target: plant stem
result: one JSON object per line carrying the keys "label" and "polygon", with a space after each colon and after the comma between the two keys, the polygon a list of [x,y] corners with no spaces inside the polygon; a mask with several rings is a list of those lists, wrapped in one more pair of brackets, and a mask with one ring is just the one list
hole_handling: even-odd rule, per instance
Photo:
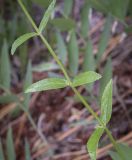
{"label": "plant stem", "polygon": [[39,32],[39,31],[35,23],[30,15],[23,4],[21,0],[18,0],[18,2],[25,14],[30,22],[37,33]]}
{"label": "plant stem", "polygon": [[78,97],[83,104],[87,109],[93,116],[98,122],[105,130],[113,145],[119,154],[121,159],[124,160],[125,160],[123,155],[118,146],[117,145],[116,141],[113,137],[110,131],[109,130],[104,124],[93,110],[86,101],[83,97],[78,91],[75,87],[72,86],[72,83],[70,78],[64,66],[59,59],[50,45],[47,41],[42,34],[43,33],[40,33],[38,28],[33,20],[27,11],[25,7],[21,1],[22,0],[18,0],[19,3],[25,14],[30,22],[37,33],[38,35],[41,39],[44,44],[48,49],[50,53],[53,57],[60,67],[71,88]]}
{"label": "plant stem", "polygon": [[120,156],[122,160],[126,160],[122,157],[124,157],[122,153],[117,145],[116,141],[113,137],[110,131],[109,130],[104,124],[93,110],[86,101],[83,97],[78,91],[75,87],[72,86],[72,81],[71,81],[69,76],[68,76],[67,72],[64,67],[60,60],[59,59],[56,55],[55,53],[48,42],[47,41],[43,36],[44,35],[40,34],[40,37],[42,41],[46,46],[48,49],[50,53],[56,61],[60,67],[63,73],[69,84],[69,85],[74,92],[78,97],[80,100],[84,105],[87,109],[93,116],[98,122],[100,126],[102,126],[105,130],[107,134],[113,145],[117,151]]}
{"label": "plant stem", "polygon": [[44,35],[40,34],[40,37],[42,41],[48,49],[50,53],[56,61],[60,67],[65,77],[68,81],[69,82],[71,82],[69,77],[63,65],[53,50],[47,41],[43,36]]}
{"label": "plant stem", "polygon": [[26,107],[19,102],[18,103],[20,107],[26,114],[31,124],[38,134],[43,142],[44,142],[44,145],[48,145],[48,143],[45,137],[41,131],[39,130],[38,129],[35,123],[28,110],[24,108]]}

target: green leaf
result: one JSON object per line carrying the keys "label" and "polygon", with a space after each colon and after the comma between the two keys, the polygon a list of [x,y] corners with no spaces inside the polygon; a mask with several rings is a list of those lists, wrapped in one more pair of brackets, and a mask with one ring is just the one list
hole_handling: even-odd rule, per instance
{"label": "green leaf", "polygon": [[41,72],[54,70],[58,70],[60,68],[57,64],[50,62],[45,62],[43,63],[42,63],[33,67],[32,70],[32,71]]}
{"label": "green leaf", "polygon": [[132,25],[128,26],[125,28],[125,32],[128,34],[131,34],[132,32],[132,26],[130,26]]}
{"label": "green leaf", "polygon": [[9,104],[9,103],[18,101],[18,97],[15,95],[11,94],[7,94],[5,95],[1,95],[0,98],[0,104]]}
{"label": "green leaf", "polygon": [[[32,68],[30,60],[27,67],[27,71],[24,83],[24,90],[30,85],[32,84]],[[29,105],[31,94],[30,93],[28,94],[24,94],[24,105],[26,108],[27,110]]]}
{"label": "green leaf", "polygon": [[2,145],[1,138],[0,140],[0,160],[4,160],[4,154]]}
{"label": "green leaf", "polygon": [[8,41],[4,40],[3,47],[2,46],[2,51],[0,59],[0,84],[4,87],[8,89],[10,89],[11,77],[11,69],[9,56],[8,51],[8,47],[7,42]]}
{"label": "green leaf", "polygon": [[[6,25],[5,23],[6,27],[5,27],[7,31],[6,32],[8,31],[8,35],[7,33],[6,38],[8,41],[8,46],[10,46],[14,40],[16,35],[18,26],[17,19],[17,15],[14,15],[12,19],[13,20],[8,21]],[[13,13],[13,10],[12,11]]]}
{"label": "green leaf", "polygon": [[116,0],[116,2],[115,4],[115,0],[99,0],[101,1],[95,0],[90,0],[90,2],[93,8],[94,8],[108,15],[109,14],[113,15],[114,17],[118,19],[122,22],[124,21],[125,16],[127,12],[127,9],[129,5],[129,0],[123,1],[125,0]]}
{"label": "green leaf", "polygon": [[68,54],[69,66],[69,70],[70,68],[71,73],[75,75],[78,71],[79,61],[79,51],[77,41],[76,35],[74,29],[71,33],[70,42],[69,40],[68,49],[69,53]]}
{"label": "green leaf", "polygon": [[28,47],[27,43],[24,43],[23,45],[19,47],[19,56],[21,64],[21,67],[20,65],[21,68],[20,67],[22,77],[25,75],[25,72],[28,61],[28,53],[27,55],[28,51]]}
{"label": "green leaf", "polygon": [[57,42],[58,56],[59,56],[63,64],[67,63],[66,62],[67,56],[67,51],[65,43],[62,36],[61,37],[61,33],[58,31],[56,32]]}
{"label": "green leaf", "polygon": [[10,127],[8,130],[6,141],[7,154],[8,160],[15,160],[16,158],[14,146],[13,139],[12,130]]}
{"label": "green leaf", "polygon": [[121,160],[120,156],[118,155],[119,154],[113,151],[110,151],[109,154],[111,156],[112,160]]}
{"label": "green leaf", "polygon": [[72,19],[68,18],[56,18],[52,20],[49,22],[57,28],[61,30],[62,31],[68,31],[74,29],[76,25],[75,24],[75,23]]}
{"label": "green leaf", "polygon": [[42,7],[46,7],[45,8],[49,6],[52,1],[53,0],[32,0],[32,1]]}
{"label": "green leaf", "polygon": [[31,160],[31,156],[29,143],[28,142],[26,138],[25,143],[25,160]]}
{"label": "green leaf", "polygon": [[131,148],[125,144],[118,144],[118,146],[125,158],[125,160],[130,160],[132,156],[132,148]]}
{"label": "green leaf", "polygon": [[[88,44],[87,44],[84,56],[83,69],[85,71],[95,71],[95,60],[93,50],[93,45],[90,39],[88,40]],[[92,90],[93,84],[88,84],[86,87],[87,90],[91,92]]]}
{"label": "green leaf", "polygon": [[12,46],[11,53],[13,55],[18,47],[23,43],[29,39],[33,37],[39,35],[37,33],[33,32],[32,33],[28,33],[21,36],[17,39],[15,40]]}
{"label": "green leaf", "polygon": [[110,35],[111,33],[110,32],[112,23],[112,19],[111,16],[108,16],[106,20],[106,22],[104,26],[104,30],[101,36],[101,38],[99,44],[97,56],[97,63],[99,63],[102,57],[102,56],[106,49],[109,41]]}
{"label": "green leaf", "polygon": [[132,15],[132,8],[131,10],[132,6],[132,1],[130,0],[129,0],[128,11],[130,14],[131,17]]}
{"label": "green leaf", "polygon": [[64,87],[68,86],[68,84],[66,80],[65,79],[57,78],[48,78],[37,82],[33,84],[29,87],[27,88],[26,93],[40,91],[42,91],[54,89],[64,88]]}
{"label": "green leaf", "polygon": [[88,33],[90,26],[89,22],[89,18],[88,15],[89,17],[90,5],[88,1],[86,1],[83,6],[81,10],[81,32],[84,38],[88,37]]}
{"label": "green leaf", "polygon": [[45,28],[47,24],[51,14],[54,8],[56,1],[57,0],[53,0],[46,11],[43,17],[41,22],[40,23],[39,27],[39,31],[41,34],[44,28]]}
{"label": "green leaf", "polygon": [[101,1],[95,0],[90,0],[90,3],[92,7],[100,11],[101,12],[106,13],[104,14],[108,14],[108,9],[107,5],[111,4],[110,3],[110,0],[109,1],[107,0],[99,0]]}
{"label": "green leaf", "polygon": [[98,126],[91,136],[89,140],[88,141],[87,145],[87,149],[91,158],[91,160],[96,160],[96,149],[97,151],[99,141],[104,131],[104,128],[102,128],[99,126]]}
{"label": "green leaf", "polygon": [[30,85],[32,84],[32,68],[31,61],[28,62],[28,63],[26,75],[24,83],[24,90]]}
{"label": "green leaf", "polygon": [[83,68],[84,71],[94,71],[95,69],[95,61],[93,51],[93,45],[90,39],[89,38],[87,45],[84,57]]}
{"label": "green leaf", "polygon": [[101,78],[101,74],[100,76],[98,73],[91,71],[87,71],[89,72],[85,72],[80,74],[76,76],[75,77],[73,80],[73,86],[75,87],[89,83],[91,83]]}
{"label": "green leaf", "polygon": [[104,65],[104,70],[102,74],[102,77],[100,81],[100,89],[99,98],[101,99],[103,92],[105,88],[105,87],[109,81],[112,77],[112,62],[111,57],[109,57],[105,66]]}
{"label": "green leaf", "polygon": [[[122,154],[125,159],[126,160],[131,160],[132,154],[132,148],[131,148],[124,144],[118,144],[118,148],[119,148]],[[122,157],[121,159],[117,152],[110,151],[109,153],[113,160],[122,160]]]}
{"label": "green leaf", "polygon": [[73,2],[73,0],[64,0],[64,14],[67,16],[69,16],[72,10]]}
{"label": "green leaf", "polygon": [[111,79],[105,88],[102,96],[101,103],[101,117],[100,117],[103,123],[106,124],[108,123],[111,117],[112,111],[112,81]]}
{"label": "green leaf", "polygon": [[115,1],[113,0],[111,0],[111,3],[109,7],[108,5],[108,9],[111,14],[115,17],[119,19],[119,20],[123,22],[126,14],[127,13],[128,3],[129,5],[129,0],[124,0],[126,1],[122,0],[116,0],[116,4],[115,6]]}
{"label": "green leaf", "polygon": [[118,153],[111,151],[109,153],[110,157],[111,155],[112,160],[122,160],[118,154]]}

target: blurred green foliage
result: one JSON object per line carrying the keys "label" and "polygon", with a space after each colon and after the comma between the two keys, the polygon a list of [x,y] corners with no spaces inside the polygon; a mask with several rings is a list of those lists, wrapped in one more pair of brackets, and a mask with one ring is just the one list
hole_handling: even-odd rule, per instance
{"label": "blurred green foliage", "polygon": [[[49,43],[52,42],[54,49],[57,49],[57,53],[59,57],[62,62],[66,67],[71,76],[78,74],[81,71],[96,71],[101,61],[105,51],[108,45],[109,39],[111,35],[111,27],[114,19],[118,20],[126,25],[125,19],[126,15],[132,16],[132,0],[99,0],[85,0],[83,5],[81,9],[80,20],[80,32],[79,34],[77,23],[73,15],[72,11],[74,8],[74,0],[64,0],[63,8],[59,10],[59,15],[56,10],[52,15],[47,26],[44,30],[44,34]],[[16,38],[25,33],[31,31],[31,26],[25,17],[20,8],[17,1],[11,0],[5,0],[1,2],[0,9],[0,86],[5,92],[0,98],[0,104],[6,104],[12,102],[18,102],[19,98],[14,94],[11,93],[12,81],[11,83],[12,65],[12,61],[10,57],[10,49],[12,44]],[[21,80],[24,79],[22,94],[24,98],[24,102],[19,102],[18,106],[23,105],[25,111],[29,112],[28,108],[30,100],[31,94],[23,94],[24,90],[32,83],[32,71],[37,71],[39,72],[55,70],[59,70],[59,67],[53,62],[45,62],[43,58],[42,63],[41,64],[32,68],[30,61],[28,64],[28,51],[29,45],[26,43],[17,50],[19,59],[21,63]],[[98,47],[98,52],[96,57],[94,53],[92,41],[88,34],[90,30],[90,26],[89,15],[92,8],[100,12],[105,15],[106,21],[101,36]],[[109,57],[102,71],[102,78],[100,82],[100,96],[101,98],[105,87],[108,82],[112,77],[112,64],[111,57]],[[52,0],[23,0],[26,7],[29,12],[34,18],[34,5],[45,10],[46,10]],[[14,160],[16,155],[15,154],[12,133],[12,131],[10,127],[7,136],[7,142],[6,146],[9,160]],[[25,147],[26,159],[30,159],[30,151],[28,143],[26,139],[25,143]],[[83,65],[80,67],[79,63],[80,53],[82,50],[84,57],[83,61]],[[4,156],[1,141],[0,144],[0,158],[4,160]],[[78,44],[78,37],[82,38],[86,42],[82,46]],[[87,91],[91,93],[93,85],[86,85]],[[110,152],[111,156],[114,160],[116,156],[117,156],[115,152]],[[130,32],[132,31],[132,27],[127,27],[126,31]],[[19,111],[15,114],[18,115]]]}

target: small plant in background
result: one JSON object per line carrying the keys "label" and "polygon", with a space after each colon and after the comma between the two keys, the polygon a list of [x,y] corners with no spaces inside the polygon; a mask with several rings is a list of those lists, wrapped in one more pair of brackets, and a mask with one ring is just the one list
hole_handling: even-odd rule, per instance
{"label": "small plant in background", "polygon": [[[3,155],[6,155],[6,158],[9,160],[14,160],[16,159],[16,155],[15,150],[13,137],[12,133],[12,129],[10,128],[9,127],[6,138],[6,144],[5,146],[6,150],[6,154],[4,148],[2,145],[2,142],[0,138],[0,160],[5,160],[5,156]],[[25,148],[24,146],[25,150],[25,160],[31,160],[31,157],[29,144],[26,138],[25,140]]]}
{"label": "small plant in background", "polygon": [[[71,38],[69,42],[69,52],[71,57],[69,57],[71,60],[71,64],[70,68],[71,72],[75,75],[73,78],[69,77],[69,76],[63,64],[60,60],[43,35],[43,30],[45,30],[45,28],[48,22],[55,5],[55,0],[52,1],[44,15],[40,24],[38,28],[37,26],[27,11],[21,0],[18,0],[18,1],[20,5],[33,27],[35,31],[35,32],[28,33],[20,37],[13,43],[11,53],[12,55],[20,45],[29,39],[36,36],[40,37],[40,38],[45,46],[46,46],[63,73],[65,78],[48,78],[35,83],[30,86],[26,89],[26,93],[41,91],[60,88],[69,87],[73,90],[76,95],[84,105],[87,109],[94,117],[98,122],[98,124],[94,132],[89,139],[87,144],[87,148],[90,156],[92,160],[96,160],[96,152],[98,145],[98,143],[101,137],[104,132],[105,131],[113,144],[113,145],[117,151],[119,158],[120,159],[125,160],[125,155],[122,151],[122,148],[117,144],[106,125],[109,121],[111,117],[112,109],[112,80],[110,80],[108,84],[106,86],[102,95],[101,104],[101,114],[99,118],[97,115],[92,109],[81,95],[76,88],[76,87],[90,83],[92,83],[95,81],[100,79],[101,77],[100,75],[93,71],[86,71],[79,74],[77,74],[77,70],[78,66],[76,64],[79,64],[78,63],[76,59],[78,56],[78,50],[76,50],[77,49],[76,36],[74,31],[71,32]],[[106,42],[106,39],[102,38],[100,45],[101,45],[100,49],[98,54],[97,61],[99,61],[101,55],[104,50],[106,45],[103,44]],[[61,41],[63,47],[63,42],[60,40],[61,38],[59,33],[57,33],[58,41]],[[107,29],[110,24],[109,20],[108,18],[108,23],[106,23],[106,27]],[[106,38],[108,38],[107,37],[108,31],[104,32],[105,36],[102,36]],[[72,53],[74,49],[76,49],[75,50],[76,54]],[[77,57],[76,57],[72,57],[76,55]],[[95,3],[97,6],[98,4]],[[75,63],[74,62],[75,59]]]}

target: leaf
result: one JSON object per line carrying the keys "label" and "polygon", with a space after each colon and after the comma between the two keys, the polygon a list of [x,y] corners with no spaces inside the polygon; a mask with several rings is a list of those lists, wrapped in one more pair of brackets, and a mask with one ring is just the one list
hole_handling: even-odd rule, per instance
{"label": "leaf", "polygon": [[109,81],[112,77],[112,62],[111,57],[109,57],[105,66],[104,65],[104,70],[102,74],[102,77],[100,81],[100,91],[99,95],[100,99],[101,99],[103,92],[105,88],[105,87]]}
{"label": "leaf", "polygon": [[100,117],[103,123],[106,124],[108,123],[111,117],[112,111],[112,80],[110,80],[106,87],[105,87],[101,101],[101,117]]}
{"label": "leaf", "polygon": [[15,40],[12,46],[11,53],[13,55],[18,47],[23,43],[29,39],[33,37],[39,35],[37,33],[33,32],[32,33],[28,33],[21,36],[17,39]]}
{"label": "leaf", "polygon": [[61,35],[61,34],[58,30],[56,33],[57,43],[58,55],[60,58],[63,64],[67,63],[66,62],[67,56],[67,51],[65,43],[62,36]]}
{"label": "leaf", "polygon": [[83,6],[81,10],[81,32],[84,38],[88,37],[88,32],[90,27],[89,20],[89,16],[90,6],[89,2],[86,1]]}
{"label": "leaf", "polygon": [[131,34],[132,32],[132,25],[128,26],[125,28],[125,32],[128,34]]}
{"label": "leaf", "polygon": [[28,63],[26,77],[25,76],[24,86],[24,90],[30,85],[32,84],[32,68],[31,61],[28,62]]}
{"label": "leaf", "polygon": [[98,49],[97,58],[97,63],[99,63],[101,59],[103,54],[105,51],[105,50],[107,47],[109,40],[110,36],[110,32],[112,23],[112,19],[111,16],[108,16],[106,20],[106,22],[104,26],[104,30],[101,36]]}
{"label": "leaf", "polygon": [[72,10],[73,2],[73,0],[64,0],[64,14],[67,16],[69,16]]}
{"label": "leaf", "polygon": [[96,149],[97,151],[99,141],[104,131],[104,128],[98,127],[97,127],[95,131],[93,133],[88,141],[87,145],[87,149],[91,158],[91,160],[96,160]]}
{"label": "leaf", "polygon": [[126,15],[129,2],[129,0],[123,1],[125,0],[116,0],[116,5],[114,0],[111,0],[111,3],[108,7],[109,12],[115,17],[119,19],[119,20],[123,22]]}
{"label": "leaf", "polygon": [[132,6],[132,1],[130,0],[129,0],[128,11],[130,14],[131,17],[132,15],[132,8],[131,10]]}
{"label": "leaf", "polygon": [[1,138],[0,140],[0,160],[4,160],[4,154],[2,145]]}
{"label": "leaf", "polygon": [[85,52],[83,66],[83,70],[86,71],[94,71],[95,69],[95,61],[93,51],[93,45],[90,39],[89,38]]}
{"label": "leaf", "polygon": [[13,102],[17,102],[18,101],[18,97],[16,95],[12,94],[7,94],[5,95],[1,95],[0,98],[0,104],[7,104]]}
{"label": "leaf", "polygon": [[39,33],[42,33],[43,29],[45,28],[47,24],[51,14],[54,8],[56,1],[57,0],[53,0],[46,11],[43,17],[41,23],[40,21],[39,29]]}
{"label": "leaf", "polygon": [[[87,44],[84,56],[83,69],[83,71],[94,71],[95,69],[95,60],[93,50],[93,45],[91,41],[91,39],[89,39]],[[88,84],[86,87],[86,89],[90,92],[92,92],[93,84]]]}
{"label": "leaf", "polygon": [[132,156],[132,148],[131,148],[125,144],[118,144],[118,146],[124,156],[125,160],[130,160]]}
{"label": "leaf", "polygon": [[77,41],[76,35],[74,29],[71,33],[70,42],[69,40],[68,49],[69,53],[68,54],[69,66],[69,70],[70,68],[71,73],[75,75],[78,71],[79,61],[79,51]]}
{"label": "leaf", "polygon": [[14,119],[18,117],[19,115],[20,117],[21,111],[21,106],[18,105],[20,104],[16,104],[16,107],[12,110],[10,111],[9,116]]}
{"label": "leaf", "polygon": [[26,93],[40,91],[42,91],[54,89],[64,88],[64,87],[68,86],[68,84],[66,80],[65,79],[57,78],[48,78],[37,82],[33,84],[29,87],[27,88]]}
{"label": "leaf", "polygon": [[90,2],[93,8],[94,8],[108,15],[109,14],[113,15],[114,17],[118,19],[122,22],[124,21],[125,16],[127,12],[127,9],[129,5],[129,0],[123,1],[125,0],[116,0],[116,2],[115,4],[115,0],[99,0],[101,1],[95,0],[90,0]]}
{"label": "leaf", "polygon": [[28,142],[26,138],[25,143],[25,160],[31,160],[31,156],[29,143]]}
{"label": "leaf", "polygon": [[11,77],[11,69],[9,56],[8,51],[8,47],[7,42],[8,41],[4,40],[3,47],[2,46],[2,51],[0,59],[0,84],[7,89],[10,89]]}
{"label": "leaf", "polygon": [[[30,85],[32,84],[32,68],[30,60],[27,67],[27,71],[24,83],[24,90]],[[30,93],[28,94],[24,94],[24,102],[23,102],[25,107],[26,107],[27,110],[29,105],[31,94]]]}
{"label": "leaf", "polygon": [[[132,148],[131,148],[124,144],[118,144],[118,148],[119,148],[125,160],[131,160],[132,154]],[[122,157],[121,159],[117,152],[110,151],[109,153],[113,160],[122,160]]]}
{"label": "leaf", "polygon": [[109,153],[110,157],[111,155],[112,160],[122,160],[118,154],[118,153],[111,151]]}
{"label": "leaf", "polygon": [[32,0],[33,2],[41,6],[42,7],[48,7],[49,5],[52,1],[53,0]]}
{"label": "leaf", "polygon": [[111,0],[107,1],[109,0],[99,0],[101,1],[95,0],[90,0],[90,3],[92,7],[100,11],[101,12],[105,13],[106,15],[108,13],[108,9],[107,5],[111,4],[110,3],[109,1]]}
{"label": "leaf", "polygon": [[[8,41],[8,46],[10,46],[14,40],[16,35],[18,26],[17,21],[17,15],[14,15],[12,20],[7,22],[8,23],[4,25],[6,25],[5,29],[6,28],[7,31],[8,29],[8,35],[7,33],[6,38]],[[13,10],[12,11],[13,13]]]}
{"label": "leaf", "polygon": [[68,31],[74,29],[76,25],[75,24],[75,23],[72,19],[68,18],[56,18],[52,20],[49,22],[57,28],[61,30],[62,31]]}
{"label": "leaf", "polygon": [[28,51],[28,46],[26,42],[24,45],[23,43],[23,45],[19,47],[19,56],[21,64],[21,69],[20,67],[22,78],[25,74],[25,72],[28,61],[28,53],[27,55]]}
{"label": "leaf", "polygon": [[10,127],[8,130],[6,141],[7,154],[8,160],[15,160],[16,158],[14,146],[13,139],[12,130]]}
{"label": "leaf", "polygon": [[89,72],[85,72],[78,75],[73,79],[73,86],[75,87],[89,83],[91,83],[101,78],[101,74],[100,76],[98,73],[91,71],[87,71]]}
{"label": "leaf", "polygon": [[41,72],[54,70],[58,70],[60,68],[57,64],[50,62],[45,62],[43,63],[42,63],[33,67],[32,70],[32,71]]}

